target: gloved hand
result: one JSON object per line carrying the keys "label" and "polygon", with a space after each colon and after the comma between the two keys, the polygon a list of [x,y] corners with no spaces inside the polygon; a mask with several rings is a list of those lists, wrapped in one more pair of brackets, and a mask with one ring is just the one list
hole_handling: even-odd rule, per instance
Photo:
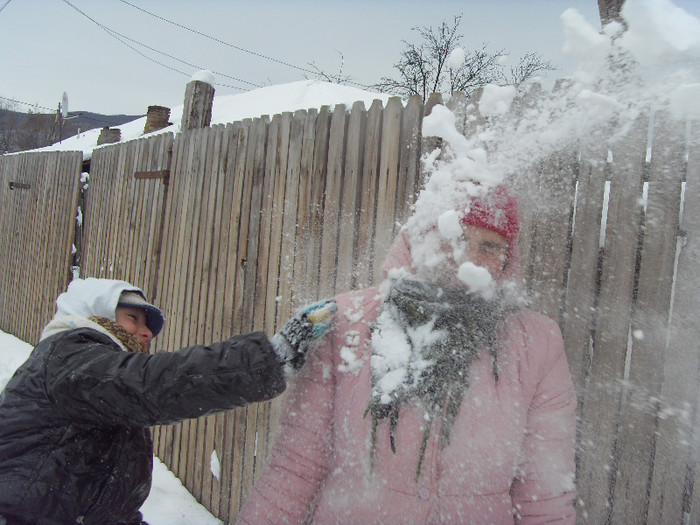
{"label": "gloved hand", "polygon": [[337,305],[334,299],[328,299],[319,301],[301,309],[290,319],[284,325],[271,339],[272,345],[285,367],[285,371],[290,375],[296,373],[303,365],[310,343],[322,336],[329,331],[332,325],[332,319],[337,310]]}

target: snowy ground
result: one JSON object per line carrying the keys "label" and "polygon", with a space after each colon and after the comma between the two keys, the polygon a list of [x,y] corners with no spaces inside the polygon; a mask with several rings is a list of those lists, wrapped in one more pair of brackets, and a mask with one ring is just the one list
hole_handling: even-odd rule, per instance
{"label": "snowy ground", "polygon": [[[198,525],[221,524],[222,522],[217,519],[190,494],[164,464],[154,457],[153,482],[151,493],[141,509],[145,520],[151,525]],[[7,333],[0,331],[0,392],[16,369],[25,361],[32,349],[32,346]]]}

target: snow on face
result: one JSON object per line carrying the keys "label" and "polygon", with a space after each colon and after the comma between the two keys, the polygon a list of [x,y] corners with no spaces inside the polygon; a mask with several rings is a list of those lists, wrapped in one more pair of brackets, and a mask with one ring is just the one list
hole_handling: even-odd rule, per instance
{"label": "snow on face", "polygon": [[493,299],[496,293],[495,284],[489,272],[486,268],[479,266],[467,261],[459,266],[458,273],[458,278],[467,285],[468,289],[479,294],[487,300]]}
{"label": "snow on face", "polygon": [[445,239],[452,240],[456,240],[461,236],[463,232],[461,227],[459,214],[454,210],[447,210],[439,216],[437,223],[439,232]]}

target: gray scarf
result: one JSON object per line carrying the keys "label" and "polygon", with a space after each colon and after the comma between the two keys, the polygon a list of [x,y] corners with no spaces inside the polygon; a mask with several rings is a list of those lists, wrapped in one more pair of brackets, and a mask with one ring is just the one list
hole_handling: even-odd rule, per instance
{"label": "gray scarf", "polygon": [[[465,393],[469,386],[469,370],[472,361],[478,357],[481,349],[487,347],[490,351],[493,361],[493,375],[498,381],[498,370],[496,350],[497,327],[506,312],[505,302],[501,296],[488,301],[463,289],[441,287],[434,284],[408,279],[401,279],[393,282],[387,297],[382,306],[378,320],[371,328],[372,336],[388,328],[382,323],[390,323],[401,327],[412,350],[412,356],[418,356],[429,363],[417,373],[417,379],[393,392],[389,403],[374,390],[381,377],[372,369],[372,393],[365,415],[370,414],[372,419],[371,436],[371,463],[373,463],[376,446],[376,428],[381,420],[388,419],[390,424],[390,445],[393,452],[397,450],[394,438],[401,406],[412,401],[419,401],[430,416],[423,435],[416,474],[416,481],[420,474],[424,452],[434,419],[439,418],[442,423],[440,441],[442,449],[449,444],[450,433]],[[434,331],[442,331],[444,336],[417,349],[408,332],[410,329],[428,325],[432,321]],[[373,344],[373,356],[377,354]]]}

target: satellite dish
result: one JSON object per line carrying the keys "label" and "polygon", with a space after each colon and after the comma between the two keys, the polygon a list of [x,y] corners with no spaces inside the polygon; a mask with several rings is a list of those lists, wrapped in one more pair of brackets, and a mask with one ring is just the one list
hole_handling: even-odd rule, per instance
{"label": "satellite dish", "polygon": [[61,109],[61,113],[64,119],[68,116],[68,97],[66,92],[64,92],[62,98]]}

